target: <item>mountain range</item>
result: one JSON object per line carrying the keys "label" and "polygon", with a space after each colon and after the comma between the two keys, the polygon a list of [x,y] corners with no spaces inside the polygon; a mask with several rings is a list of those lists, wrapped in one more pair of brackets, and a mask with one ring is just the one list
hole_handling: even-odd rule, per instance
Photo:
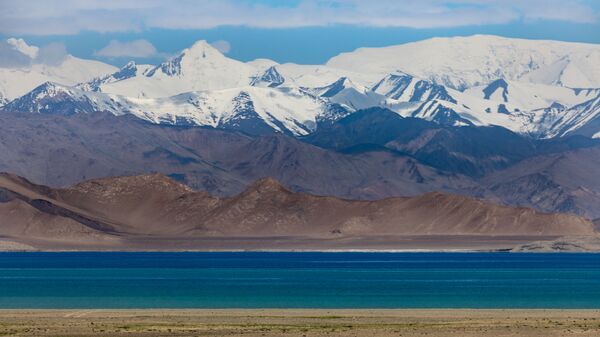
{"label": "mountain range", "polygon": [[9,172],[54,189],[66,188],[86,180],[118,176],[138,176],[158,172],[196,191],[206,191],[212,200],[236,198],[265,178],[275,179],[287,193],[361,202],[441,194],[479,199],[494,207],[525,207],[548,213],[569,213],[591,220],[600,219],[600,45],[502,38],[495,36],[478,35],[469,37],[437,38],[384,48],[363,48],[334,57],[322,65],[281,64],[264,58],[244,63],[226,56],[202,40],[159,65],[142,65],[130,62],[120,69],[97,61],[79,59],[69,55],[56,64],[37,64],[38,49],[17,38],[6,41],[29,62],[17,67],[0,69],[0,172]]}
{"label": "mountain range", "polygon": [[550,239],[566,235],[590,236],[596,233],[593,222],[572,215],[539,213],[529,209],[504,207],[469,198],[435,192],[412,198],[390,198],[377,201],[354,201],[291,192],[272,179],[261,179],[236,196],[220,199],[203,192],[197,192],[160,174],[134,176],[86,181],[65,189],[54,189],[34,184],[18,176],[0,174],[0,235],[21,244],[48,249],[135,249],[141,245],[146,249],[228,249],[233,244],[237,248],[298,248],[302,249],[360,247],[385,248],[411,245],[411,240],[436,237],[431,243],[444,247],[467,245],[471,240],[484,242],[503,241],[497,237],[505,236],[505,242],[495,243],[501,247],[540,238]]}
{"label": "mountain range", "polygon": [[509,205],[532,207],[545,212],[566,212],[581,215],[591,219],[600,218],[600,187],[598,183],[600,141],[580,136],[572,136],[553,139],[532,139],[499,127],[445,126],[418,118],[406,118],[386,109],[372,108],[353,113],[309,136],[297,138],[280,133],[257,135],[205,127],[164,125],[149,123],[132,116],[117,116],[104,112],[76,115],[0,113],[0,171],[16,173],[37,182],[55,187],[68,186],[87,179],[158,172],[165,174],[195,189],[207,191],[216,196],[231,196],[239,193],[258,179],[271,176],[293,191],[351,199],[374,200],[394,196],[413,196],[434,191],[467,195]]}
{"label": "mountain range", "polygon": [[[358,110],[375,106],[387,108],[403,116],[417,117],[448,125],[495,125],[538,138],[549,138],[571,134],[582,134],[589,137],[598,137],[600,89],[600,45],[512,39],[479,35],[470,37],[438,38],[398,46],[381,48],[363,48],[334,57],[324,65],[279,64],[269,60],[242,62],[228,58],[205,41],[199,41],[164,63],[154,66],[129,63],[119,70],[109,73],[110,65],[100,66],[97,61],[84,61],[69,56],[61,65],[41,70],[32,65],[29,69],[14,69],[0,74],[0,88],[4,101],[3,111],[82,113],[107,111],[117,115],[130,114],[155,123],[183,125],[187,124],[233,129],[251,133],[280,132],[302,137],[315,131],[318,124],[330,122]],[[21,40],[11,39],[16,50],[28,53],[34,49]],[[72,85],[85,74],[97,74],[104,69],[106,74]],[[71,62],[77,62],[79,71],[70,70]],[[25,72],[29,74],[45,74],[35,77],[17,75]]]}

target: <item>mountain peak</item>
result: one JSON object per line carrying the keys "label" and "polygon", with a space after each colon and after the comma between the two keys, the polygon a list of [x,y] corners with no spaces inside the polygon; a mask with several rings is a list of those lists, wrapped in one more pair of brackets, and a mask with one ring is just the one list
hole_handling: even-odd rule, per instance
{"label": "mountain peak", "polygon": [[405,78],[403,77],[409,78],[413,78],[414,76],[404,71],[399,70],[395,70],[395,71],[389,73],[386,77],[387,78]]}
{"label": "mountain peak", "polygon": [[[199,40],[189,47],[185,49],[178,55],[163,63],[149,71],[146,75],[148,77],[153,77],[158,70],[169,76],[178,76],[183,74],[195,76],[204,69],[218,69],[221,74],[223,69],[233,65],[231,63],[240,64],[244,63],[228,58],[205,40]],[[229,69],[228,72],[235,72],[235,69]]]}
{"label": "mountain peak", "polygon": [[81,112],[93,111],[90,102],[84,99],[79,95],[80,91],[54,82],[47,81],[37,87],[25,95],[10,102],[2,107],[2,111],[7,111],[56,114],[71,115]]}
{"label": "mountain peak", "polygon": [[49,92],[53,92],[66,91],[67,88],[64,86],[55,82],[50,81],[46,81],[32,90],[31,93]]}
{"label": "mountain peak", "polygon": [[266,177],[260,179],[256,181],[251,185],[247,188],[246,192],[270,193],[271,192],[289,192],[289,190],[287,189],[276,180],[270,177]]}
{"label": "mountain peak", "polygon": [[275,65],[268,68],[261,74],[253,78],[249,85],[253,86],[274,87],[279,86],[285,82],[285,78],[280,74]]}
{"label": "mountain peak", "polygon": [[560,111],[562,111],[568,108],[564,105],[558,102],[554,102],[550,105],[549,109],[554,109]]}
{"label": "mountain peak", "polygon": [[167,199],[193,192],[193,189],[176,181],[161,173],[148,173],[135,176],[120,176],[116,177],[95,179],[82,182],[70,188],[70,191],[84,192],[88,194],[96,194],[101,193],[108,196],[118,194],[125,190],[130,194],[136,192],[147,197],[153,196],[155,197],[159,196]]}
{"label": "mountain peak", "polygon": [[351,88],[361,92],[365,88],[360,88],[356,85],[347,77],[343,76],[337,80],[326,87],[320,88],[323,93],[319,96],[324,97],[332,97],[339,93],[343,90],[347,88]]}
{"label": "mountain peak", "polygon": [[115,80],[122,80],[133,77],[136,75],[137,71],[137,65],[134,61],[130,61],[124,66],[116,72],[111,75]]}
{"label": "mountain peak", "polygon": [[[342,53],[325,62],[327,66],[355,72],[385,74],[398,69],[406,69],[419,78],[428,80],[461,91],[470,87],[483,85],[500,77],[515,81],[527,77],[537,82],[561,84],[568,87],[582,87],[586,88],[597,87],[600,80],[596,65],[590,62],[600,51],[598,44],[590,44],[544,40],[532,40],[508,38],[489,35],[475,35],[463,37],[441,37],[383,47],[360,48],[352,52]],[[566,73],[559,70],[566,67],[554,64],[568,55],[568,60],[563,62],[571,70]]]}
{"label": "mountain peak", "polygon": [[129,69],[136,68],[136,62],[134,61],[130,61],[120,69]]}
{"label": "mountain peak", "polygon": [[181,55],[184,55],[188,57],[198,57],[205,58],[217,56],[220,57],[224,57],[224,55],[209,43],[205,40],[200,40],[195,42],[192,46],[182,51]]}

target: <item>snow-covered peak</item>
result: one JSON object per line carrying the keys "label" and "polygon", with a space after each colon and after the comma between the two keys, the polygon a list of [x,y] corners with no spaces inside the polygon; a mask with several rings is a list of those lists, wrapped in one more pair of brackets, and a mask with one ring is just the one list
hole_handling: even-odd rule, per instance
{"label": "snow-covered peak", "polygon": [[51,81],[48,81],[44,83],[33,89],[29,94],[37,95],[52,96],[63,92],[67,92],[69,90],[68,87]]}
{"label": "snow-covered peak", "polygon": [[364,87],[355,83],[347,77],[342,77],[334,82],[324,87],[310,88],[305,88],[302,90],[313,96],[326,100],[330,103],[336,104],[343,107],[346,110],[352,111],[377,106],[385,105],[386,98],[383,96],[368,90]]}
{"label": "snow-covered peak", "polygon": [[[352,52],[340,54],[327,62],[326,66],[365,73],[388,74],[398,69],[404,69],[419,77],[459,90],[489,83],[499,78],[510,80],[517,80],[536,70],[545,68],[568,56],[569,64],[576,60],[586,60],[575,68],[585,70],[587,76],[581,77],[574,75],[568,77],[568,85],[574,87],[600,87],[600,62],[597,62],[600,51],[600,45],[554,41],[515,39],[486,35],[477,35],[467,37],[435,38],[400,45],[378,48],[360,48]],[[560,72],[556,72],[549,78],[544,78],[545,82],[552,81],[567,85]],[[537,77],[531,80],[536,81]]]}
{"label": "snow-covered peak", "polygon": [[134,61],[129,61],[128,63],[121,68],[121,70],[126,69],[131,69],[136,68],[136,62]]}
{"label": "snow-covered peak", "polygon": [[275,66],[271,66],[263,72],[252,79],[250,85],[254,86],[267,87],[276,87],[281,85],[285,82],[285,78],[280,74]]}
{"label": "snow-covered peak", "polygon": [[86,99],[84,94],[78,90],[52,82],[45,82],[23,96],[10,102],[2,107],[3,111],[26,113],[62,114],[69,115],[77,113],[93,111],[92,105],[90,100]]}
{"label": "snow-covered peak", "polygon": [[138,65],[133,61],[131,61],[117,71],[113,73],[103,76],[95,78],[87,82],[81,83],[76,86],[79,89],[89,91],[102,91],[102,87],[105,85],[121,81],[138,76],[139,75],[143,75],[147,72],[154,68],[154,66],[148,65]]}
{"label": "snow-covered peak", "polygon": [[138,71],[135,76],[119,81],[102,85],[101,90],[105,92],[132,97],[139,97],[154,98],[171,96],[186,92],[208,90],[216,90],[246,86],[250,83],[252,76],[256,74],[256,69],[250,65],[227,57],[202,39],[169,60],[142,73]]}
{"label": "snow-covered peak", "polygon": [[412,113],[411,117],[423,118],[443,125],[458,126],[474,125],[474,123],[469,119],[470,115],[461,113],[461,109],[459,108],[453,103],[442,100],[433,99],[425,102]]}
{"label": "snow-covered peak", "polygon": [[600,128],[600,92],[597,96],[589,100],[562,111],[555,117],[549,130],[545,130],[544,137],[550,137],[566,135],[575,133],[584,135],[590,137],[596,138]]}
{"label": "snow-covered peak", "polygon": [[387,97],[391,99],[403,102],[417,102],[437,99],[455,103],[456,101],[444,86],[436,84],[430,81],[420,79],[401,71],[396,71],[387,75],[373,86],[371,89],[374,92]]}
{"label": "snow-covered peak", "polygon": [[224,58],[225,56],[219,51],[209,43],[205,40],[199,40],[192,45],[188,48],[184,49],[181,54],[185,55],[187,57],[192,57],[204,59],[214,57],[219,57]]}
{"label": "snow-covered peak", "polygon": [[[199,41],[173,58],[157,66],[139,65],[131,62],[119,69],[94,61],[82,60],[68,55],[59,67],[32,62],[26,69],[0,69],[0,104],[25,111],[77,113],[81,111],[109,111],[115,114],[131,113],[141,118],[157,123],[186,123],[244,130],[255,133],[274,130],[299,135],[311,132],[317,123],[333,120],[357,110],[376,106],[390,109],[403,116],[419,117],[450,125],[496,125],[540,137],[556,136],[577,132],[594,135],[600,130],[600,117],[596,118],[598,107],[596,98],[600,93],[600,50],[598,45],[512,39],[490,36],[479,35],[470,37],[438,38],[386,48],[364,48],[332,58],[326,65],[279,64],[265,58],[244,63],[227,57],[205,41]],[[13,38],[10,45],[32,55],[37,48]],[[11,100],[34,88],[29,94],[11,104]]]}
{"label": "snow-covered peak", "polygon": [[341,92],[346,89],[351,89],[360,92],[364,92],[365,89],[354,84],[351,80],[346,77],[341,77],[336,81],[327,86],[321,88],[317,88],[318,95],[322,97],[333,97]]}
{"label": "snow-covered peak", "polygon": [[174,96],[159,98],[135,98],[98,92],[91,92],[50,82],[46,82],[27,94],[5,105],[0,111],[31,113],[47,113],[68,115],[103,111],[118,115],[130,114],[153,123],[167,124],[212,126],[216,128],[233,129],[255,134],[278,132],[286,133],[298,136],[305,135],[313,130],[320,116],[328,112],[327,102],[315,98],[296,88],[271,88],[245,87],[211,91],[203,91],[183,93]]}
{"label": "snow-covered peak", "polygon": [[318,96],[328,98],[333,97],[346,90],[350,90],[361,93],[365,93],[367,91],[366,88],[353,82],[347,77],[343,76],[338,79],[334,82],[330,84],[323,87],[315,88],[309,91]]}
{"label": "snow-covered peak", "polygon": [[371,90],[381,94],[396,99],[400,98],[395,96],[399,94],[401,95],[401,91],[405,88],[410,84],[414,77],[403,72],[397,72],[397,71],[387,75],[373,86]]}
{"label": "snow-covered peak", "polygon": [[112,74],[111,77],[116,80],[122,80],[136,76],[138,71],[138,67],[134,61],[130,61],[118,71]]}
{"label": "snow-covered peak", "polygon": [[275,61],[270,59],[263,58],[259,58],[245,63],[255,68],[260,71],[265,70],[268,68],[279,65],[280,64]]}
{"label": "snow-covered peak", "polygon": [[165,62],[148,72],[147,76],[150,77],[154,76],[159,71],[168,76],[180,76],[187,72],[188,76],[198,72],[200,68],[221,68],[233,63],[243,64],[242,63],[226,57],[220,52],[206,41],[204,40],[199,40],[190,47],[185,49],[178,55]]}

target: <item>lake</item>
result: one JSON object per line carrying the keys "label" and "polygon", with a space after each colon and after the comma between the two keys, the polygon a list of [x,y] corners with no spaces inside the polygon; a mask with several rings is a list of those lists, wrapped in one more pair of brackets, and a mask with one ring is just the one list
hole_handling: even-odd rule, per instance
{"label": "lake", "polygon": [[39,252],[15,253],[0,253],[0,308],[600,308],[600,254],[454,253],[285,253],[281,252],[169,253],[142,252],[136,253],[94,252],[44,253]]}

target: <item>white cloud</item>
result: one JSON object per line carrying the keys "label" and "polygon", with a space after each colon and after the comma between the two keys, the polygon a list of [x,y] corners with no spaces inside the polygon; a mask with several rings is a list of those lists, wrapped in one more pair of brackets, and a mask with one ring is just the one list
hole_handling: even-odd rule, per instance
{"label": "white cloud", "polygon": [[11,44],[6,41],[0,41],[0,68],[13,68],[26,67],[31,64],[31,57],[16,49],[14,45]]}
{"label": "white cloud", "polygon": [[122,42],[117,40],[112,40],[103,48],[95,53],[97,56],[113,58],[114,57],[149,57],[154,56],[158,53],[156,49],[149,41],[142,39],[137,40],[129,41]]}
{"label": "white cloud", "polygon": [[0,41],[0,68],[26,68],[34,64],[43,64],[53,66],[61,65],[68,55],[68,53],[64,44],[65,43],[57,42],[50,43],[38,48],[35,46],[29,45],[22,39],[11,39]]}
{"label": "white cloud", "polygon": [[65,60],[68,55],[68,53],[64,44],[64,43],[55,42],[42,46],[38,51],[37,56],[34,60],[35,63],[40,63],[48,65],[55,66],[60,65]]}
{"label": "white cloud", "polygon": [[283,1],[276,6],[244,0],[148,0],[142,1],[130,0],[4,0],[0,2],[0,32],[9,35],[33,34],[37,35],[74,34],[86,30],[101,32],[139,31],[150,28],[184,29],[209,28],[225,25],[244,25],[253,27],[274,28],[316,26],[343,24],[383,27],[401,27],[428,28],[509,23],[518,20],[557,20],[581,23],[597,22],[599,14],[586,0],[367,0],[303,0],[290,6]]}
{"label": "white cloud", "polygon": [[220,40],[210,43],[214,48],[218,50],[222,53],[224,54],[228,53],[231,49],[231,46],[229,42],[224,40]]}

